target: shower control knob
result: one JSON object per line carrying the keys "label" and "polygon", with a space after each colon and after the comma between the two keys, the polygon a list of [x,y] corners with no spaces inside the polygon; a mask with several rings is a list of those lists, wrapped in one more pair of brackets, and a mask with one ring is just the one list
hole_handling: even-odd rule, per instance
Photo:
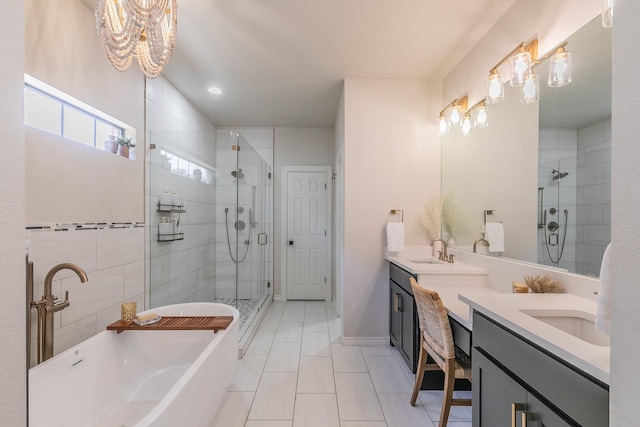
{"label": "shower control knob", "polygon": [[557,209],[555,207],[551,207],[549,210],[549,212],[551,215],[555,215],[557,213]]}

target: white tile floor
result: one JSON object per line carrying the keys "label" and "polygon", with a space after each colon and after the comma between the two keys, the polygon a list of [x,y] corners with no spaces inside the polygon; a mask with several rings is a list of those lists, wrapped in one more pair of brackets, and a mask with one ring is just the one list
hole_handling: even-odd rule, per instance
{"label": "white tile floor", "polygon": [[[341,319],[336,317],[334,303],[293,301],[295,302],[274,302],[270,308],[244,357],[239,360],[236,374],[212,427],[426,427],[438,426],[442,392],[424,391],[420,393],[418,403],[414,408],[409,403],[414,377],[395,348],[388,346],[342,346],[341,341]],[[448,427],[471,427],[471,409],[467,407],[452,407]],[[470,397],[468,392],[460,392]]]}

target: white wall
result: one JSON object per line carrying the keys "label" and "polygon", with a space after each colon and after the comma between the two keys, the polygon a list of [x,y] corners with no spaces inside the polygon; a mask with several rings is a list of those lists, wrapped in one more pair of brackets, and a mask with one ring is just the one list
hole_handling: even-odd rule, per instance
{"label": "white wall", "polygon": [[384,259],[386,243],[385,221],[397,221],[390,214],[390,209],[404,209],[405,243],[409,245],[424,245],[427,241],[427,235],[421,224],[421,218],[426,210],[425,202],[431,194],[440,194],[440,139],[437,133],[435,119],[440,99],[438,90],[422,80],[372,80],[346,79],[344,86],[344,168],[344,206],[345,228],[344,233],[343,342],[354,343],[376,342],[382,344],[388,341],[388,264]]}
{"label": "white wall", "polygon": [[336,178],[334,181],[332,208],[333,233],[332,238],[333,247],[332,252],[332,265],[333,269],[332,274],[332,283],[333,287],[332,291],[336,302],[336,308],[338,315],[342,316],[342,307],[344,276],[344,188],[344,153],[345,131],[345,118],[344,89],[341,96],[336,117],[334,130],[335,136],[335,147],[334,151],[335,159],[335,168]]}
{"label": "white wall", "polygon": [[[25,34],[25,72],[59,90],[137,129],[137,142],[143,147],[144,125],[144,77],[135,64],[126,73],[115,70],[108,61],[95,27],[95,16],[81,1],[57,0],[44,1],[26,0],[25,11],[27,16]],[[130,160],[41,132],[28,132],[27,138],[27,223],[55,222],[128,221],[144,221],[144,156],[139,154],[135,160]]]}
{"label": "white wall", "polygon": [[26,402],[25,311],[25,270],[24,265],[25,231],[25,205],[24,190],[25,186],[24,163],[25,153],[24,142],[23,107],[24,56],[24,8],[22,0],[11,0],[0,3],[0,51],[7,60],[0,69],[0,116],[3,124],[0,128],[0,149],[4,155],[0,172],[0,193],[2,200],[0,207],[0,268],[0,286],[2,290],[3,308],[0,312],[1,327],[0,332],[0,376],[2,383],[0,390],[0,426],[26,426]]}
{"label": "white wall", "polygon": [[281,260],[280,246],[281,242],[281,198],[282,184],[280,175],[282,166],[332,166],[334,162],[334,128],[274,128],[274,135],[274,222],[273,238],[274,246],[274,295],[279,296],[282,292],[281,285],[282,281],[280,268]]}
{"label": "white wall", "polygon": [[640,335],[637,328],[640,323],[640,287],[637,282],[640,275],[640,227],[637,222],[640,209],[640,151],[637,144],[640,137],[640,122],[636,119],[640,113],[640,86],[628,84],[636,78],[640,62],[640,56],[628,54],[635,48],[640,37],[640,29],[637,24],[640,19],[640,3],[631,1],[616,2],[615,20],[613,30],[612,155],[612,249],[613,284],[612,301],[611,402],[611,412],[610,426],[628,426],[637,424],[637,401],[640,394],[640,383],[632,373],[637,372],[640,349]]}

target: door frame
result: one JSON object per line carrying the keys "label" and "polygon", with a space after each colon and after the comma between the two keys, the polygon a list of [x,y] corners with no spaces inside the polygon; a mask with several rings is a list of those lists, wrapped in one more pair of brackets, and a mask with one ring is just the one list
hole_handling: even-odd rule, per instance
{"label": "door frame", "polygon": [[327,233],[326,247],[327,259],[327,290],[325,296],[325,301],[331,301],[332,297],[332,224],[331,216],[332,208],[332,187],[331,183],[332,171],[332,166],[281,166],[281,204],[280,208],[281,216],[281,260],[280,267],[281,289],[281,296],[286,302],[288,293],[287,272],[287,223],[288,201],[288,172],[321,172],[325,173],[325,180],[326,186],[325,199],[325,225]]}

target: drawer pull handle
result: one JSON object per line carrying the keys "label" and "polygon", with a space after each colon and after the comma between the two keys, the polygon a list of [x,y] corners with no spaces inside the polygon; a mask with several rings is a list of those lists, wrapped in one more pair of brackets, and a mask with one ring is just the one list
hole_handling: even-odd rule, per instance
{"label": "drawer pull handle", "polygon": [[[519,412],[524,410],[524,408],[523,404],[519,403],[512,403],[511,406],[511,410],[512,414],[511,419],[511,426],[514,427],[518,427],[516,426],[517,420],[516,422],[517,416],[517,412]],[[522,426],[525,427],[525,425]]]}
{"label": "drawer pull handle", "polygon": [[401,309],[401,303],[400,294],[396,293],[394,295],[394,311],[397,313],[399,313]]}

